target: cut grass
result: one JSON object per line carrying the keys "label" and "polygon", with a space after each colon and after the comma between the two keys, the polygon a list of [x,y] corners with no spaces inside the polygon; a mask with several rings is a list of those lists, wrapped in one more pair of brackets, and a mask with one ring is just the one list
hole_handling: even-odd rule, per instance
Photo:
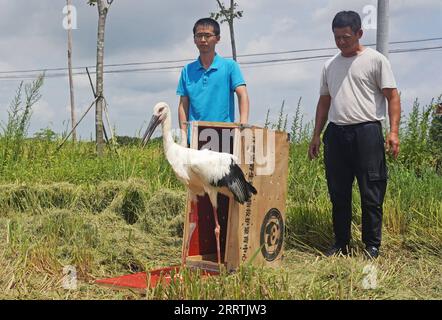
{"label": "cut grass", "polygon": [[[92,280],[180,264],[183,212],[186,199],[183,186],[178,182],[163,155],[161,139],[154,139],[145,150],[135,144],[108,151],[103,158],[96,158],[94,142],[67,143],[57,152],[61,138],[47,127],[32,139],[26,139],[26,130],[30,120],[30,108],[37,98],[40,85],[37,80],[22,113],[20,88],[10,107],[10,117],[0,136],[0,298],[19,299],[140,299],[140,295],[130,291],[114,291],[93,285]],[[389,161],[389,182],[384,207],[382,252],[379,259],[371,264],[362,258],[360,198],[356,186],[353,191],[354,214],[352,228],[354,256],[326,258],[320,252],[333,242],[329,199],[322,161],[307,161],[308,141],[312,132],[311,123],[304,126],[299,100],[292,123],[289,163],[285,245],[286,253],[281,267],[275,270],[244,265],[236,272],[202,280],[198,274],[185,269],[181,275],[183,281],[146,291],[144,298],[151,299],[436,299],[442,298],[442,197],[440,120],[435,113],[434,101],[421,109],[417,99],[411,113],[401,126],[401,151],[398,161]],[[79,281],[77,290],[64,290],[62,284],[64,266],[75,266]],[[376,286],[368,291],[362,285],[367,276],[365,272],[367,265],[373,265],[377,273]],[[275,127],[286,127],[288,116],[283,113],[283,104]]]}
{"label": "cut grass", "polygon": [[[201,280],[199,276],[187,271],[182,275],[184,282],[147,291],[143,296],[130,291],[114,291],[93,285],[93,280],[180,264],[183,216],[186,197],[182,185],[177,182],[161,153],[160,145],[155,144],[144,152],[134,147],[122,148],[120,157],[109,154],[106,160],[97,160],[84,152],[88,147],[80,145],[48,162],[46,171],[39,169],[43,162],[30,163],[28,172],[16,172],[20,182],[16,182],[9,176],[2,176],[7,182],[0,185],[0,237],[5,240],[0,245],[0,297],[16,299],[301,299],[441,299],[442,233],[442,178],[431,170],[414,172],[399,163],[390,163],[390,178],[384,206],[384,219],[382,256],[375,264],[377,271],[377,288],[371,290],[363,289],[364,269],[368,262],[362,259],[362,247],[360,229],[361,215],[359,195],[355,185],[353,196],[355,214],[352,227],[353,246],[357,253],[353,258],[324,258],[321,253],[333,240],[329,199],[321,161],[310,162],[305,158],[306,144],[292,145],[289,163],[286,233],[285,242],[286,255],[280,270],[244,266],[237,273]],[[77,290],[66,290],[62,288],[63,266],[75,266],[79,282]],[[89,170],[96,173],[88,177]],[[74,162],[74,155],[81,158]]]}
{"label": "cut grass", "polygon": [[[404,219],[402,229],[386,223],[381,258],[374,263],[377,271],[377,288],[371,290],[363,289],[364,268],[370,263],[362,258],[362,246],[358,222],[353,224],[353,243],[356,253],[353,257],[324,258],[320,253],[332,240],[330,216],[325,198],[317,203],[308,199],[302,204],[290,197],[287,225],[286,254],[280,269],[273,269],[244,266],[237,272],[201,280],[199,275],[187,270],[181,275],[183,282],[148,290],[143,296],[129,291],[114,291],[96,286],[92,282],[97,279],[150,270],[180,263],[183,212],[185,203],[185,194],[181,191],[162,189],[150,193],[145,180],[103,182],[97,186],[64,184],[40,185],[3,185],[2,215],[0,219],[0,237],[5,240],[0,246],[0,298],[25,299],[278,299],[437,299],[441,297],[442,275],[441,233],[437,226],[422,225],[428,218]],[[62,288],[63,266],[75,266],[79,282],[77,290],[66,290]],[[430,209],[439,203],[434,201]]]}

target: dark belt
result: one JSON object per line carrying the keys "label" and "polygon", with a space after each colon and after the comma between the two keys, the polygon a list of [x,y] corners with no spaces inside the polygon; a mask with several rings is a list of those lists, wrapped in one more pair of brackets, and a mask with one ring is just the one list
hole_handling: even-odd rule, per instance
{"label": "dark belt", "polygon": [[370,124],[376,124],[381,125],[381,122],[379,121],[367,121],[369,122],[364,122],[355,124],[343,125],[339,125],[332,122],[329,122],[329,126],[330,125],[337,128],[341,128],[343,129],[348,128],[348,129],[361,127]]}

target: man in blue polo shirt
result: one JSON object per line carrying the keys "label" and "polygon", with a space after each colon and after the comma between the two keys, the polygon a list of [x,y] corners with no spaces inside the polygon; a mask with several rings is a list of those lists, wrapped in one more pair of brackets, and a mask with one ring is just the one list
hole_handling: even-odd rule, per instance
{"label": "man in blue polo shirt", "polygon": [[193,29],[194,41],[199,51],[200,55],[197,60],[185,66],[182,71],[177,90],[177,94],[180,98],[178,111],[180,128],[182,136],[181,144],[186,147],[189,141],[187,137],[188,132],[186,122],[197,121],[235,122],[235,113],[234,92],[236,92],[238,99],[240,118],[239,123],[244,124],[248,123],[249,105],[249,100],[245,82],[238,65],[235,61],[228,59],[224,59],[215,52],[215,48],[220,39],[220,26],[216,20],[209,18],[203,18],[196,22]]}

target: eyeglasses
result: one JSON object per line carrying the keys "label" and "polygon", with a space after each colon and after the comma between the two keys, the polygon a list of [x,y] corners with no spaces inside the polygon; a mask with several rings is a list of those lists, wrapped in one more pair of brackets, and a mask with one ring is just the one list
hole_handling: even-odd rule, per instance
{"label": "eyeglasses", "polygon": [[198,40],[202,40],[204,38],[208,40],[212,37],[216,36],[215,34],[203,33],[199,34],[195,34],[194,36],[194,39]]}

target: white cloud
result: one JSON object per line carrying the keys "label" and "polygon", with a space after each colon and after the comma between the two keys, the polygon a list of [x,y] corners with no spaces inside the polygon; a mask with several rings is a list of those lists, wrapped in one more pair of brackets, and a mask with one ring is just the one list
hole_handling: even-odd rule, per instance
{"label": "white cloud", "polygon": [[442,5],[440,0],[422,0],[418,1],[408,0],[393,0],[395,1],[390,1],[390,8],[392,13],[393,13],[400,10],[407,9],[419,9],[430,8],[435,9],[439,8],[440,11]]}
{"label": "white cloud", "polygon": [[[151,1],[126,0],[115,2],[109,14],[106,33],[105,64],[196,58],[197,52],[192,37],[192,25],[198,18],[206,16],[217,9],[216,1],[187,0]],[[333,16],[340,10],[355,10],[361,13],[365,5],[376,5],[377,0],[319,0],[313,1],[285,0],[270,2],[266,0],[240,0],[239,5],[245,15],[235,25],[238,54],[282,51],[311,48],[335,47],[330,28]],[[61,27],[63,1],[55,5],[53,0],[41,0],[37,2],[22,0],[9,1],[0,0],[0,70],[53,67],[66,67],[66,31]],[[315,61],[248,68],[244,64],[243,69],[252,103],[250,119],[252,123],[263,123],[268,107],[275,116],[284,98],[287,112],[292,113],[301,95],[303,99],[303,111],[308,119],[312,119],[318,96],[319,75],[324,61]],[[171,71],[110,74],[105,74],[105,94],[110,106],[111,121],[117,125],[118,133],[132,135],[149,117],[153,105],[160,100],[165,100],[171,105],[175,127],[177,100],[175,93],[180,71]],[[434,70],[442,70],[442,62],[438,62],[436,53],[417,52],[391,55],[392,65],[406,105],[415,97],[426,100],[442,91],[442,75]],[[391,0],[391,41],[435,37],[442,28],[441,15],[442,5],[441,0]],[[68,78],[47,78],[42,89],[43,99],[36,107],[31,126],[32,130],[46,127],[51,120],[57,132],[65,130],[66,120],[70,118]],[[79,29],[74,31],[74,66],[94,65],[96,50],[96,8],[87,7],[86,1],[74,1],[77,7]],[[75,97],[78,119],[93,99],[87,75],[75,76]],[[0,118],[5,119],[7,108],[19,81],[0,81]],[[224,22],[222,26],[222,39],[216,50],[225,57],[231,54],[228,27]],[[88,138],[94,131],[94,111],[92,109],[78,129],[83,137]],[[309,52],[287,55],[274,55],[239,59],[243,61],[297,57],[336,52],[332,50],[325,52]],[[366,31],[363,43],[372,42],[375,38],[375,31]],[[417,43],[407,47],[422,47],[431,44]],[[26,19],[22,17],[25,8],[29,10]],[[402,48],[406,45],[398,45],[393,48]],[[155,65],[142,65],[148,68]]]}
{"label": "white cloud", "polygon": [[32,107],[33,115],[33,119],[34,119],[40,122],[51,122],[55,120],[55,111],[50,107],[48,102],[44,100],[40,100]]}
{"label": "white cloud", "polygon": [[347,10],[352,10],[358,12],[363,19],[363,8],[368,5],[376,5],[376,0],[355,0],[351,1],[345,0],[335,0],[333,1],[327,1],[325,6],[320,6],[313,12],[312,16],[314,22],[321,23],[328,23],[331,30],[331,24],[332,20],[336,13],[340,11]]}

